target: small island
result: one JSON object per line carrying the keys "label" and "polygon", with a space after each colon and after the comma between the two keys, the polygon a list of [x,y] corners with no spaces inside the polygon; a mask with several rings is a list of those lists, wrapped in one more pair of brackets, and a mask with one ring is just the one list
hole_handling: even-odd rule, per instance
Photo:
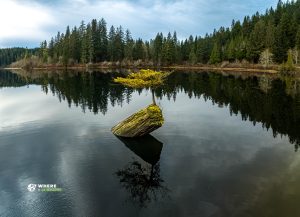
{"label": "small island", "polygon": [[148,134],[162,126],[164,122],[162,111],[156,104],[154,92],[155,88],[163,84],[164,80],[170,73],[165,73],[151,70],[141,70],[138,72],[129,74],[126,78],[120,77],[115,78],[114,81],[128,87],[135,88],[150,88],[152,92],[152,104],[145,108],[132,115],[112,128],[112,131],[115,135],[123,137],[138,137],[148,135]]}

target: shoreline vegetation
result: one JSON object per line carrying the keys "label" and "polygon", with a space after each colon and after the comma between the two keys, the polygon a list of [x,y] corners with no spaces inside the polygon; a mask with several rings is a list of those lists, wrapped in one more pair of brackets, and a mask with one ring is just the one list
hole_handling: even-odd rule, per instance
{"label": "shoreline vegetation", "polygon": [[[165,70],[174,70],[179,71],[183,70],[196,71],[222,71],[239,72],[252,73],[279,74],[282,66],[275,64],[266,67],[260,64],[253,64],[231,63],[225,63],[212,65],[206,64],[180,64],[164,66],[160,66],[152,64],[140,62],[130,63],[110,62],[106,62],[91,64],[76,64],[69,66],[50,64],[38,65],[29,67],[25,65],[21,65],[17,62],[7,67],[0,67],[0,69],[9,70],[25,70],[29,71],[36,70],[62,70],[67,69],[74,70],[78,69],[79,70],[116,69],[144,69],[142,68]],[[300,67],[295,67],[295,71],[300,71]]]}

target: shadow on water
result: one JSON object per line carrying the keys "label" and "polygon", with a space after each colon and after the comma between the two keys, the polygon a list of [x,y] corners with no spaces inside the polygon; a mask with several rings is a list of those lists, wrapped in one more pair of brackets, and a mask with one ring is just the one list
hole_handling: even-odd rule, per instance
{"label": "shadow on water", "polygon": [[155,165],[160,159],[161,152],[163,147],[163,144],[151,135],[150,134],[142,137],[132,138],[118,137],[117,135],[117,138],[125,144],[125,146],[146,162],[152,165]]}
{"label": "shadow on water", "polygon": [[122,187],[126,189],[129,193],[131,201],[136,204],[140,207],[147,207],[148,204],[161,198],[166,198],[169,192],[168,188],[163,185],[164,181],[160,176],[160,166],[159,162],[163,144],[151,135],[135,138],[126,138],[118,137],[125,145],[128,148],[143,160],[147,163],[145,165],[137,160],[134,160],[126,165],[125,167],[119,170],[115,173],[119,180]]}
{"label": "shadow on water", "polygon": [[[165,85],[155,91],[156,97],[176,100],[177,93],[185,92],[191,98],[198,98],[202,97],[206,100],[210,100],[220,107],[228,106],[231,115],[240,115],[243,121],[251,121],[254,125],[257,123],[262,123],[263,128],[272,130],[274,137],[287,135],[291,143],[295,145],[296,151],[300,144],[300,80],[291,78],[279,78],[275,76],[269,76],[265,75],[257,76],[235,75],[230,74],[186,72],[180,72],[178,73],[172,73],[168,78]],[[102,72],[55,71],[31,72],[17,71],[13,73],[9,71],[1,71],[0,76],[0,87],[18,87],[33,84],[40,85],[46,94],[51,93],[58,97],[59,101],[67,101],[69,106],[80,106],[83,112],[89,110],[96,114],[100,112],[106,114],[109,103],[113,106],[130,102],[133,91],[143,92],[141,89],[136,90],[113,83],[113,78],[117,76],[124,76],[127,72],[121,71],[108,72],[100,73]]]}

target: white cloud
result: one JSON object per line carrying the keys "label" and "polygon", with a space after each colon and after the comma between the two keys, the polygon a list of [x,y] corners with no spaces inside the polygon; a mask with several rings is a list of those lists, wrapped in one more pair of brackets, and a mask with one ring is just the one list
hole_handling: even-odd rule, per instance
{"label": "white cloud", "polygon": [[20,39],[40,40],[43,38],[49,37],[44,28],[56,24],[55,20],[51,13],[49,9],[39,4],[34,3],[26,4],[21,4],[13,0],[6,0],[4,1],[0,1],[0,9],[1,7],[0,16],[0,24],[1,28],[0,37],[0,46],[2,41],[10,40],[15,39]]}
{"label": "white cloud", "polygon": [[162,32],[165,34],[169,31],[177,31],[179,39],[187,38],[190,35],[203,35],[207,32],[212,32],[214,28],[218,28],[221,26],[230,26],[232,19],[241,19],[246,15],[250,15],[254,13],[258,10],[264,12],[266,8],[276,5],[277,0],[268,0],[262,1],[250,0],[247,2],[242,2],[238,0],[170,0],[166,1],[152,0],[141,0],[137,1],[125,0],[68,0],[48,2],[37,0],[9,0],[5,1],[0,1],[0,7],[2,11],[0,14],[0,25],[2,29],[0,35],[0,42],[10,40],[10,45],[19,41],[13,39],[22,39],[22,44],[26,40],[37,43],[32,46],[38,46],[39,42],[46,39],[48,40],[59,31],[64,32],[67,25],[74,26],[79,25],[81,20],[88,22],[92,19],[99,19],[103,17],[109,25],[122,26],[131,30],[134,38],[140,37],[144,39],[154,38],[157,32]]}
{"label": "white cloud", "polygon": [[[58,16],[71,26],[79,24],[81,20],[89,21],[94,18],[99,19],[103,17],[107,21],[109,25],[113,25],[117,26],[121,25],[125,28],[130,29],[134,36],[149,39],[155,36],[157,32],[161,32],[165,33],[175,30],[184,34],[194,34],[193,30],[199,26],[199,22],[192,17],[198,13],[197,8],[194,2],[189,2],[185,0],[173,2],[168,2],[156,1],[151,3],[143,2],[144,3],[125,1],[100,1],[92,3],[84,0],[78,0],[74,2],[69,1],[66,5],[55,11],[56,17]],[[64,31],[65,29],[65,25],[63,28],[59,30]]]}
{"label": "white cloud", "polygon": [[107,21],[109,25],[122,26],[131,30],[134,37],[141,37],[145,39],[149,39],[155,36],[157,32],[161,32],[165,33],[176,30],[180,38],[185,38],[191,35],[203,35],[207,32],[212,32],[214,28],[218,28],[221,26],[230,26],[232,19],[240,19],[247,15],[251,15],[258,10],[262,12],[267,8],[275,4],[275,0],[267,0],[262,3],[258,1],[241,2],[238,0],[209,0],[185,0],[163,1],[156,0],[152,1],[146,0],[135,1],[125,0],[107,0],[101,1],[75,0],[66,0],[64,5],[55,10],[55,17],[59,17],[64,21],[65,25],[59,29],[64,32],[66,25],[71,24],[69,26],[78,25],[82,19],[88,22],[94,18],[98,19],[102,17]]}

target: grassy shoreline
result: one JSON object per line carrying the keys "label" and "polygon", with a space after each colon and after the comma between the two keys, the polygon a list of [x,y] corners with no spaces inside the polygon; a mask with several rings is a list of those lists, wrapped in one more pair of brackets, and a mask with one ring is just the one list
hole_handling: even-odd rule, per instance
{"label": "grassy shoreline", "polygon": [[[69,69],[74,70],[79,69],[77,70],[90,69],[90,70],[97,69],[140,69],[145,68],[163,70],[174,70],[181,71],[185,70],[196,71],[210,71],[241,72],[254,73],[258,73],[277,74],[279,71],[279,65],[272,65],[271,67],[265,68],[259,65],[236,66],[232,65],[223,67],[214,65],[181,65],[161,66],[139,65],[140,66],[128,65],[126,66],[110,65],[95,64],[87,65],[79,64],[72,66],[65,67],[67,66],[47,65],[38,67],[34,67],[29,70],[58,70]],[[21,67],[5,67],[0,69],[9,70],[14,70],[25,69]]]}
{"label": "grassy shoreline", "polygon": [[[105,62],[85,64],[76,64],[67,66],[55,64],[38,64],[34,62],[28,65],[25,61],[21,61],[11,64],[10,66],[1,68],[0,69],[13,70],[24,70],[28,71],[39,70],[67,70],[65,69],[74,70],[86,71],[95,70],[114,70],[126,69],[130,70],[149,69],[161,71],[201,71],[213,71],[221,73],[242,74],[246,74],[261,75],[265,74],[274,75],[279,75],[281,70],[282,66],[278,64],[273,64],[266,67],[260,64],[244,63],[236,62],[232,63],[228,62],[224,62],[219,64],[212,65],[206,64],[193,64],[195,65],[188,64],[157,66],[152,63],[142,62],[136,63],[110,62]],[[300,65],[294,67],[296,77],[300,76]]]}

